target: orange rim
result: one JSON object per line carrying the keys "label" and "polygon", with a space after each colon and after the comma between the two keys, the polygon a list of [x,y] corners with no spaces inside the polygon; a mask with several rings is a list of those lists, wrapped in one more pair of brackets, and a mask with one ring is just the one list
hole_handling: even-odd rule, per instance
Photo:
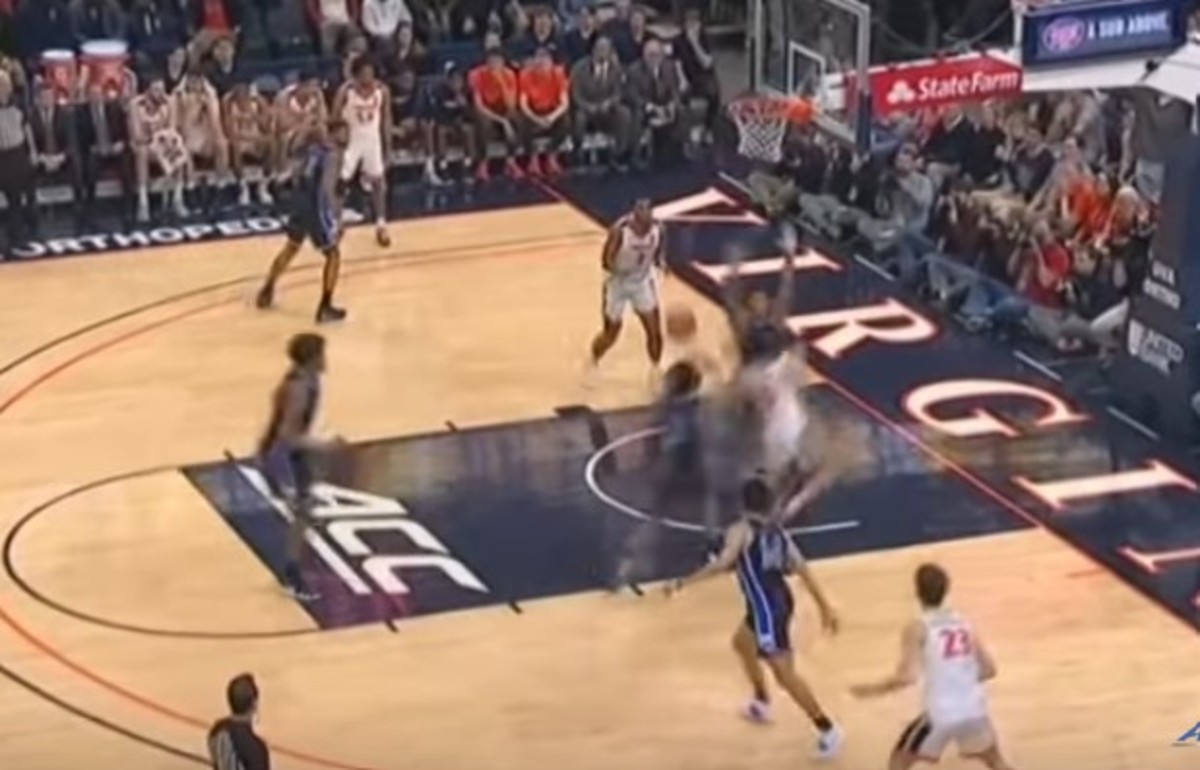
{"label": "orange rim", "polygon": [[811,101],[797,97],[746,96],[729,104],[729,112],[736,117],[752,118],[758,116],[769,119],[784,119],[795,124],[808,124],[816,112]]}

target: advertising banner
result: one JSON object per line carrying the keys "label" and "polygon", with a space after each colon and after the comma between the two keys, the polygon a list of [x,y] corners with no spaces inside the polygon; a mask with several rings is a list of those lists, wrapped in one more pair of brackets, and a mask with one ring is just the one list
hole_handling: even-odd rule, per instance
{"label": "advertising banner", "polygon": [[1188,10],[1186,0],[1119,0],[1114,2],[1070,2],[1044,6],[1027,11],[1023,18],[1022,43],[1022,64],[1026,67],[1080,63],[1100,59],[1166,53],[1183,46],[1187,40]]}
{"label": "advertising banner", "polygon": [[944,107],[948,105],[982,101],[1020,95],[1023,83],[1022,69],[1014,63],[997,58],[976,55],[935,60],[870,71],[870,83],[874,115],[881,116],[902,112]]}

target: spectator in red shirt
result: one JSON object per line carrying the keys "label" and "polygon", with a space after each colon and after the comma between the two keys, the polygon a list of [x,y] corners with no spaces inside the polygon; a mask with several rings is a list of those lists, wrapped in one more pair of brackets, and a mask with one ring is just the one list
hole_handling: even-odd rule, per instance
{"label": "spectator in red shirt", "polygon": [[[522,136],[525,151],[529,159],[528,172],[538,177],[544,172],[553,177],[563,172],[556,156],[567,136],[567,126],[566,115],[569,104],[569,89],[567,76],[562,67],[554,63],[550,49],[543,46],[537,48],[533,60],[522,68],[519,77],[519,103],[522,119]],[[540,162],[533,140],[540,136],[548,137],[551,145]]]}
{"label": "spectator in red shirt", "polygon": [[1024,296],[1037,306],[1059,309],[1063,303],[1062,289],[1071,272],[1072,262],[1070,253],[1055,234],[1049,223],[1040,219],[1034,225],[1028,249],[1024,252],[1018,288]]}
{"label": "spectator in red shirt", "polygon": [[506,174],[514,178],[522,178],[524,174],[515,159],[519,143],[517,130],[520,123],[520,114],[518,110],[518,76],[508,65],[500,48],[488,48],[485,63],[471,70],[468,76],[480,141],[480,154],[476,174],[478,181],[486,181],[489,177],[487,154],[488,142],[499,139],[505,143],[508,153],[505,162]]}

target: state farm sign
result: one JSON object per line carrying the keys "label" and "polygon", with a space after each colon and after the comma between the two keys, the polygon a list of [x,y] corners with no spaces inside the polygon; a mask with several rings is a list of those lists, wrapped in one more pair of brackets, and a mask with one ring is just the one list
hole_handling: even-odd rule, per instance
{"label": "state farm sign", "polygon": [[870,74],[873,108],[877,117],[900,112],[1020,95],[1023,84],[1023,71],[1018,65],[1002,60],[985,56],[975,55],[874,71]]}

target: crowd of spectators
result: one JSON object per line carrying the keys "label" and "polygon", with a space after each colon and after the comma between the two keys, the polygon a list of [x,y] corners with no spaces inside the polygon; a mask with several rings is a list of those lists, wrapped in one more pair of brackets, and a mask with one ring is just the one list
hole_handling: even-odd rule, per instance
{"label": "crowd of spectators", "polygon": [[1063,353],[1114,351],[1132,296],[1145,277],[1164,174],[1163,149],[1191,126],[1192,106],[1141,89],[1103,94],[1080,92],[1032,95],[1001,103],[952,107],[935,114],[905,116],[889,127],[897,137],[896,146],[870,156],[860,156],[806,128],[789,136],[784,161],[778,168],[751,176],[751,186],[760,203],[776,210],[792,206],[813,226],[834,238],[857,239],[856,248],[870,255],[898,279],[962,321],[971,330],[1030,337]]}
{"label": "crowd of spectators", "polygon": [[[288,164],[278,158],[284,126],[263,124],[274,145],[274,169],[247,169],[230,156],[230,127],[217,118],[218,137],[190,158],[199,172],[187,175],[189,189],[161,211],[147,204],[147,180],[133,146],[145,141],[131,121],[131,103],[158,81],[170,99],[188,86],[212,93],[217,111],[246,89],[269,104],[294,81],[319,82],[328,104],[358,58],[369,57],[391,94],[393,123],[386,133],[391,161],[423,169],[425,182],[484,181],[498,168],[511,176],[558,174],[571,164],[623,167],[670,161],[711,139],[720,104],[712,48],[699,13],[692,9],[663,25],[662,13],[622,0],[599,6],[588,0],[562,0],[558,6],[531,6],[508,0],[109,0],[0,0],[0,189],[7,202],[9,245],[17,245],[37,234],[38,188],[69,189],[80,229],[95,226],[99,182],[114,180],[125,220],[211,212],[216,205],[250,205],[246,174],[267,173],[272,190],[256,197],[258,206],[277,197]],[[46,76],[45,51],[76,51],[95,40],[120,40],[128,45],[127,69],[119,88],[88,81],[85,73],[66,88]],[[203,181],[204,196],[190,189],[195,179]]]}

